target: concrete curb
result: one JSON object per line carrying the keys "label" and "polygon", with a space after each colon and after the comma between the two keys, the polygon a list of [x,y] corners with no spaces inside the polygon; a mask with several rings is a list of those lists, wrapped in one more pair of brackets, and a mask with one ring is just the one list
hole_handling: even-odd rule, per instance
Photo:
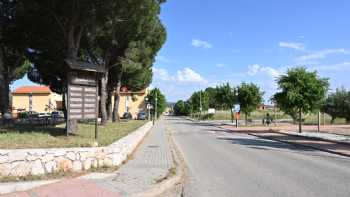
{"label": "concrete curb", "polygon": [[[30,181],[16,182],[12,182],[0,183],[0,195],[9,193],[18,192],[24,191],[43,186],[59,182],[64,180],[64,178],[60,179],[45,180],[39,181]],[[83,179],[86,177],[93,177],[97,179],[101,178],[105,178],[113,175],[109,173],[89,173],[75,178]],[[145,134],[137,143],[137,144],[132,151],[130,155],[132,155],[142,142],[149,132],[153,127],[153,125],[148,128],[148,129]],[[115,143],[131,135],[135,132],[142,128],[147,124],[151,124],[149,122],[132,132],[128,135],[111,144],[110,146],[111,146]],[[128,158],[127,156],[121,163],[122,166],[126,160],[127,162]]]}
{"label": "concrete curb", "polygon": [[176,186],[183,183],[183,182],[185,175],[185,163],[181,153],[179,149],[178,150],[178,146],[172,136],[172,131],[170,131],[168,138],[171,147],[172,155],[174,159],[176,171],[176,173],[174,176],[168,177],[163,181],[159,183],[150,189],[146,191],[139,193],[131,195],[131,197],[153,197],[162,196],[162,194],[170,190]]}

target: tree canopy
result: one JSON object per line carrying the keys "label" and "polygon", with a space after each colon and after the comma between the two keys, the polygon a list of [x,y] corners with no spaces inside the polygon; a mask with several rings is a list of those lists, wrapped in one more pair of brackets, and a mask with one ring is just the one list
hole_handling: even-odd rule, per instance
{"label": "tree canopy", "polygon": [[279,87],[279,92],[274,95],[272,100],[276,103],[281,110],[295,118],[298,112],[299,114],[299,131],[301,132],[302,113],[307,113],[319,110],[328,90],[329,84],[328,79],[319,77],[316,72],[311,72],[307,71],[305,67],[298,67],[289,69],[285,75],[282,75],[278,78],[277,83]]}
{"label": "tree canopy", "polygon": [[30,64],[26,61],[24,54],[26,50],[26,45],[25,41],[26,39],[25,30],[19,25],[19,21],[17,15],[17,7],[18,1],[14,0],[4,0],[0,2],[0,112],[3,114],[9,111],[9,104],[10,84],[16,80],[22,78],[25,74],[29,68]]}
{"label": "tree canopy", "polygon": [[[151,90],[147,96],[148,100],[149,103],[153,106],[153,110],[151,110],[152,115],[154,116],[155,114],[155,110],[157,110],[157,113],[158,117],[164,112],[167,106],[166,98],[160,90],[159,88],[155,88]],[[156,99],[157,97],[157,101]],[[156,104],[157,102],[157,106]]]}
{"label": "tree canopy", "polygon": [[336,92],[329,94],[327,98],[324,102],[321,108],[321,111],[326,113],[330,115],[332,118],[331,122],[334,123],[335,118],[345,118],[347,122],[350,122],[350,91],[348,91],[344,88],[340,88],[336,90]]}
{"label": "tree canopy", "polygon": [[185,116],[190,115],[190,107],[191,107],[189,103],[182,100],[179,100],[174,106],[174,114],[177,116]]}
{"label": "tree canopy", "polygon": [[246,125],[247,123],[247,116],[252,112],[256,110],[258,106],[262,103],[263,99],[262,98],[263,94],[264,94],[256,84],[250,83],[246,83],[244,82],[239,85],[237,90],[238,94],[238,103],[240,104],[240,108],[241,110],[245,115]]}

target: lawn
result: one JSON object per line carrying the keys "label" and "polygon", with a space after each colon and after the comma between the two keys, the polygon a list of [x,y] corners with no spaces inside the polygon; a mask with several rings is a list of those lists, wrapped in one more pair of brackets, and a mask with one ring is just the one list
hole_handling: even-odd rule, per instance
{"label": "lawn", "polygon": [[[3,149],[37,148],[49,148],[66,147],[64,148],[73,147],[92,147],[95,141],[94,136],[94,131],[95,127],[94,123],[79,123],[79,128],[76,133],[67,137],[65,135],[64,125],[60,125],[55,127],[46,127],[24,126],[15,126],[11,128],[0,128],[0,148]],[[134,120],[133,121],[114,123],[109,123],[105,126],[99,126],[99,137],[98,142],[100,146],[106,146],[127,135],[147,122]]]}
{"label": "lawn", "polygon": [[[284,119],[290,119],[291,121],[291,116],[287,115],[280,111],[276,111],[276,113],[275,114],[273,110],[259,110],[252,112],[250,116],[248,116],[248,119],[258,120],[262,120],[266,115],[268,113],[275,119],[279,120]],[[317,124],[318,120],[318,114],[316,113],[310,113],[312,114],[307,114],[303,116],[305,120],[304,124],[313,125],[313,124]],[[231,119],[230,114],[231,116],[230,111],[216,111],[216,113],[213,118],[215,120],[229,120]],[[346,123],[345,119],[339,118],[337,118],[334,123],[335,124],[344,124]],[[331,120],[331,117],[327,114],[326,113],[324,119],[326,124],[330,124]],[[241,118],[243,121],[244,117],[244,114],[241,114]],[[321,115],[321,123],[323,123],[323,115]]]}

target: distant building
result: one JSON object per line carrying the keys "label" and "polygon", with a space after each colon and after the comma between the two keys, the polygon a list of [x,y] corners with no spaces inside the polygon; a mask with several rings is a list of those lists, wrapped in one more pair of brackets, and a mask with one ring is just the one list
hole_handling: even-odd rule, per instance
{"label": "distant building", "polygon": [[[14,114],[25,111],[32,111],[40,113],[51,112],[57,110],[63,110],[62,96],[55,93],[51,91],[49,87],[45,86],[23,86],[18,88],[12,92],[12,110]],[[142,111],[146,112],[146,106],[145,99],[148,93],[148,88],[140,91],[129,91],[126,87],[122,87],[120,94],[120,100],[118,113],[121,118],[125,112],[130,112],[133,118],[137,118],[137,114]],[[114,104],[114,95],[112,98],[112,107]]]}
{"label": "distant building", "polygon": [[259,105],[258,109],[263,110],[274,110],[275,108],[275,106],[274,105],[270,105],[262,104],[260,105]]}
{"label": "distant building", "polygon": [[[127,87],[122,87],[120,91],[120,97],[119,108],[118,113],[121,118],[126,112],[130,112],[133,118],[137,118],[137,114],[140,112],[146,112],[146,104],[145,99],[148,93],[148,89],[144,89],[140,91],[131,91],[126,88]],[[114,96],[112,96],[112,105],[114,105]]]}
{"label": "distant building", "polygon": [[24,111],[32,111],[40,113],[47,112],[51,112],[55,110],[61,110],[63,107],[62,96],[51,91],[49,87],[45,86],[23,86],[16,89],[11,93],[12,97],[12,109],[13,113],[16,113]]}

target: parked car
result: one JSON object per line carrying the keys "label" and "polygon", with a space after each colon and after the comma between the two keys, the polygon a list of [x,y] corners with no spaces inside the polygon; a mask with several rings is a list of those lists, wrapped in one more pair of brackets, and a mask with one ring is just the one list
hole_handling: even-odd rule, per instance
{"label": "parked car", "polygon": [[51,113],[51,117],[55,119],[64,118],[64,113],[61,111],[55,111]]}
{"label": "parked car", "polygon": [[130,120],[133,119],[132,114],[129,112],[125,112],[123,115],[122,119]]}
{"label": "parked car", "polygon": [[30,111],[29,113],[28,111],[28,117],[31,118],[38,118],[39,113],[38,113],[34,111]]}
{"label": "parked car", "polygon": [[145,112],[139,112],[137,116],[137,119],[140,120],[146,120],[147,118],[147,116]]}
{"label": "parked car", "polygon": [[51,115],[48,113],[39,113],[38,116],[38,118],[49,118]]}

